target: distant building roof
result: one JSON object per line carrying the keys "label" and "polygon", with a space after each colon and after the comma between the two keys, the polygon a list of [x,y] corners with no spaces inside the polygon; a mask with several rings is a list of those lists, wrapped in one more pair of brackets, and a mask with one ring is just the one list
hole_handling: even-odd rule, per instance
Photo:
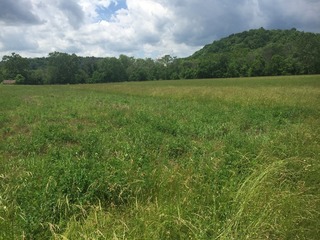
{"label": "distant building roof", "polygon": [[15,84],[16,82],[16,80],[3,80],[3,82],[1,83],[6,84]]}

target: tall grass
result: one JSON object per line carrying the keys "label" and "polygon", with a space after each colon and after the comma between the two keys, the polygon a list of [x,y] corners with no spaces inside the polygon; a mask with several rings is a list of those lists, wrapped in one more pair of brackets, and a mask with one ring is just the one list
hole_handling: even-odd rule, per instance
{"label": "tall grass", "polygon": [[317,239],[319,235],[320,199],[319,129],[320,117],[320,76],[300,76],[294,77],[174,81],[89,85],[45,86],[0,86],[0,180],[0,239]]}

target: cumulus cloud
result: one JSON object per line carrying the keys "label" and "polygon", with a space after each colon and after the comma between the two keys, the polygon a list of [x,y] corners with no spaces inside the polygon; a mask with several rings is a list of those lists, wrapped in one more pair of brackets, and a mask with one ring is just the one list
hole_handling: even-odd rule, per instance
{"label": "cumulus cloud", "polygon": [[0,56],[12,51],[16,51],[26,56],[43,56],[53,51],[67,52],[85,56],[116,56],[123,54],[139,57],[158,57],[167,54],[183,57],[191,54],[206,44],[230,34],[254,28],[279,29],[294,28],[305,31],[320,32],[320,20],[318,16],[320,11],[320,1],[316,0],[212,0],[208,1],[190,0],[179,1],[163,0],[48,0],[0,0]]}

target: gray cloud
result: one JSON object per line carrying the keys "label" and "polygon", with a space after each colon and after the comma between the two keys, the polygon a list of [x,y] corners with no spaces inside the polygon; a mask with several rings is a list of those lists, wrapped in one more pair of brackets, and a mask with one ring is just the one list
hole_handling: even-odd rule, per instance
{"label": "gray cloud", "polygon": [[72,0],[64,1],[66,0],[61,0],[59,6],[59,7],[68,19],[70,25],[77,29],[83,24],[84,18],[84,13],[81,7],[77,3]]}
{"label": "gray cloud", "polygon": [[320,32],[320,19],[319,15],[320,9],[320,1],[316,0],[290,0],[292,1],[281,0],[215,0],[203,2],[196,0],[189,0],[177,3],[168,0],[168,3],[175,13],[175,18],[173,31],[173,35],[176,42],[181,43],[185,43],[191,46],[197,46],[205,44],[230,34],[239,32],[253,28],[263,27],[269,29],[286,29],[295,27],[301,30]]}
{"label": "gray cloud", "polygon": [[231,33],[244,30],[250,27],[252,15],[245,12],[245,0],[239,0],[235,1],[231,0],[214,0],[209,2],[203,3],[196,0],[189,0],[183,4],[179,3],[173,4],[172,7],[176,15],[175,25],[173,31],[174,38],[178,42],[183,42],[189,45],[202,45],[212,41],[214,39],[219,38],[228,34]]}
{"label": "gray cloud", "polygon": [[2,22],[6,24],[7,25],[14,25],[29,24],[33,25],[37,24],[41,24],[42,22],[32,11],[32,5],[30,1],[31,0],[0,0],[0,22]]}
{"label": "gray cloud", "polygon": [[320,19],[319,15],[320,9],[320,0],[293,0],[289,3],[284,0],[263,0],[259,2],[259,6],[262,13],[263,13],[266,20],[266,28],[275,29],[286,29],[295,27],[300,30],[316,32],[320,32]]}

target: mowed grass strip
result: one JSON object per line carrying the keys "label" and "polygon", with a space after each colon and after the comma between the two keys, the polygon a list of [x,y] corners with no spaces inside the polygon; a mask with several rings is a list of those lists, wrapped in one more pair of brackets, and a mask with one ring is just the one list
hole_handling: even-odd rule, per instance
{"label": "mowed grass strip", "polygon": [[88,85],[40,86],[0,86],[0,239],[221,239],[315,239],[319,236],[320,198],[319,128],[320,122],[320,76],[281,77],[164,81]]}

